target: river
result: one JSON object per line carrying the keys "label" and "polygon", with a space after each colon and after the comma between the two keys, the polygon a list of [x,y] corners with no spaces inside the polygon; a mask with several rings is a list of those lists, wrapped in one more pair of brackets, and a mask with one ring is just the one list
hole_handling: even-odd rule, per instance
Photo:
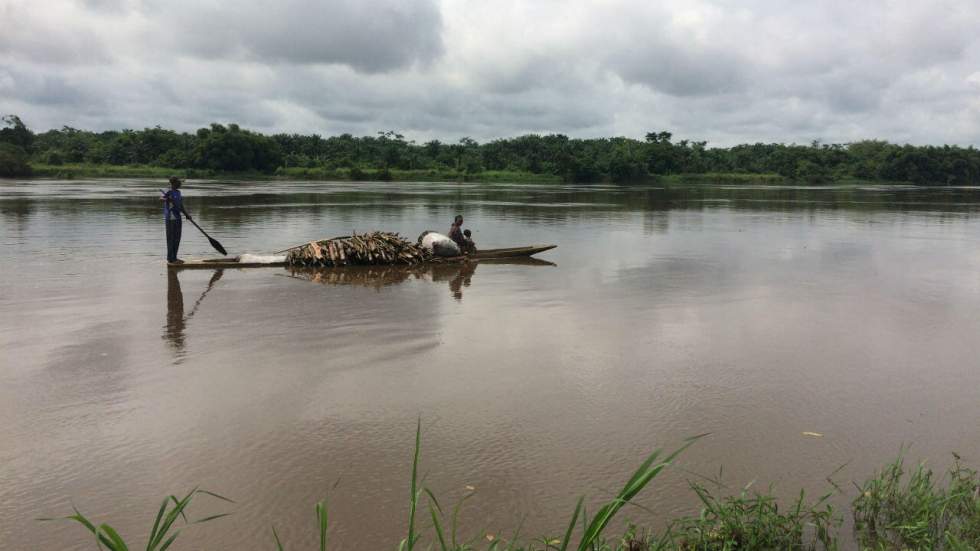
{"label": "river", "polygon": [[[678,446],[687,436],[711,432],[640,496],[641,508],[623,510],[636,522],[657,526],[672,516],[697,510],[686,480],[719,473],[731,487],[775,485],[777,495],[828,492],[830,473],[847,490],[909,444],[911,456],[942,470],[955,452],[980,465],[980,189],[895,187],[652,186],[190,181],[184,189],[187,208],[231,253],[268,252],[314,239],[383,228],[413,239],[424,229],[447,230],[454,214],[462,213],[480,248],[554,243],[537,263],[500,263],[432,270],[335,273],[314,277],[281,269],[168,272],[157,180],[0,181],[0,365],[0,549],[93,549],[91,538],[81,526],[33,519],[71,514],[71,505],[138,542],[146,536],[161,498],[199,486],[234,499],[234,505],[201,496],[191,507],[192,517],[231,511],[229,517],[183,530],[175,549],[273,549],[273,525],[290,549],[311,548],[315,538],[314,502],[328,497],[333,549],[393,549],[405,534],[414,430],[421,418],[423,482],[447,505],[472,492],[461,513],[466,536],[507,535],[520,521],[528,537],[562,532],[578,496],[609,497],[651,449]],[[185,222],[182,257],[213,256],[206,240]]]}

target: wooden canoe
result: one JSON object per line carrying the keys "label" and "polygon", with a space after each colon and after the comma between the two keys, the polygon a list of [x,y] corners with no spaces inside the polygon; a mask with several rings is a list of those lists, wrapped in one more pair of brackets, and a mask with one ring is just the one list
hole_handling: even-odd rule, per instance
{"label": "wooden canoe", "polygon": [[[435,263],[455,263],[471,261],[529,257],[554,248],[558,245],[533,245],[529,246],[479,250],[470,255],[453,257],[438,257],[431,262]],[[178,263],[168,263],[168,268],[179,269],[204,269],[237,268],[282,267],[286,266],[286,262],[268,263],[240,263],[237,257],[219,257],[217,258],[193,259]]]}

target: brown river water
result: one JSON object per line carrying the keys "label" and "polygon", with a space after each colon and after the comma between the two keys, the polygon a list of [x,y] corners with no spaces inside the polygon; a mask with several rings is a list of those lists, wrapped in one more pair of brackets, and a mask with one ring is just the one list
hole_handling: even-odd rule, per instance
{"label": "brown river water", "polygon": [[[651,449],[678,446],[686,436],[710,432],[646,490],[624,516],[651,527],[698,508],[686,481],[718,473],[730,487],[773,485],[779,496],[828,492],[830,473],[846,492],[908,444],[911,456],[942,470],[956,451],[975,467],[980,458],[980,188],[704,186],[700,187],[268,182],[189,182],[184,191],[188,209],[231,253],[268,252],[313,239],[384,228],[414,239],[424,229],[446,230],[458,211],[482,248],[554,242],[541,261],[411,270],[380,269],[314,274],[277,269],[167,272],[158,181],[1,181],[0,189],[0,549],[95,549],[90,536],[78,524],[37,522],[36,517],[70,515],[72,505],[139,544],[148,532],[161,497],[200,486],[235,499],[234,505],[202,497],[191,506],[192,517],[231,511],[232,516],[183,530],[175,549],[273,549],[272,525],[289,549],[314,548],[314,502],[328,497],[333,549],[394,549],[405,534],[415,422],[422,420],[421,476],[446,506],[473,490],[460,515],[465,536],[506,535],[521,522],[529,537],[561,533],[579,495],[608,499]],[[213,256],[205,239],[185,221],[182,257]]]}

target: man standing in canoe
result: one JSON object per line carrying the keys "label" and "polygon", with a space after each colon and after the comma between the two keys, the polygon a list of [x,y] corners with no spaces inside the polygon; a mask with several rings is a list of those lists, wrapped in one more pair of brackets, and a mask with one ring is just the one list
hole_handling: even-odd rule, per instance
{"label": "man standing in canoe", "polygon": [[167,246],[167,260],[171,263],[182,263],[177,257],[181,236],[182,214],[190,221],[191,217],[184,208],[180,188],[182,184],[181,180],[175,176],[169,178],[171,190],[162,195],[161,199],[164,203],[164,211]]}

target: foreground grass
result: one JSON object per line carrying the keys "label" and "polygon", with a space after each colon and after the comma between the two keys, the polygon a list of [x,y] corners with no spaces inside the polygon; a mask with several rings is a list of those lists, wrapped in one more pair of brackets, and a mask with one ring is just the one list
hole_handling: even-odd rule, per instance
{"label": "foreground grass", "polygon": [[946,474],[945,481],[939,483],[931,470],[919,463],[908,471],[901,456],[858,488],[860,494],[853,503],[855,527],[859,541],[865,549],[874,550],[930,549],[960,551],[980,549],[980,478],[977,471],[962,466],[958,458]]}
{"label": "foreground grass", "polygon": [[[636,469],[613,499],[602,504],[592,516],[586,510],[584,496],[578,499],[563,534],[521,540],[520,526],[506,539],[482,533],[467,541],[459,538],[458,514],[468,494],[450,510],[444,509],[433,492],[420,483],[419,470],[422,425],[417,427],[409,491],[407,533],[396,548],[400,551],[436,549],[440,551],[646,551],[837,551],[841,519],[829,503],[833,491],[810,503],[803,494],[783,508],[771,492],[750,492],[747,487],[735,495],[717,496],[704,485],[691,482],[691,488],[702,504],[700,515],[674,519],[661,531],[643,530],[631,525],[623,534],[611,537],[605,532],[621,510],[704,434],[690,439],[669,455],[657,449]],[[937,483],[931,471],[921,464],[907,473],[901,457],[858,487],[859,493],[853,504],[855,538],[863,551],[938,550],[961,551],[980,549],[980,478],[976,471],[963,467],[958,460],[947,474],[946,484]],[[212,521],[228,515],[224,513],[190,521],[186,512],[193,499],[200,494],[232,503],[218,494],[196,489],[181,498],[172,495],[164,499],[155,518],[145,547],[146,551],[165,551],[175,543],[182,526]],[[79,523],[94,537],[97,548],[112,551],[128,551],[131,547],[110,524],[96,524],[76,510],[65,519]],[[315,504],[315,528],[320,551],[327,550],[330,524],[326,500]],[[274,526],[270,526],[270,549],[287,551]]]}

